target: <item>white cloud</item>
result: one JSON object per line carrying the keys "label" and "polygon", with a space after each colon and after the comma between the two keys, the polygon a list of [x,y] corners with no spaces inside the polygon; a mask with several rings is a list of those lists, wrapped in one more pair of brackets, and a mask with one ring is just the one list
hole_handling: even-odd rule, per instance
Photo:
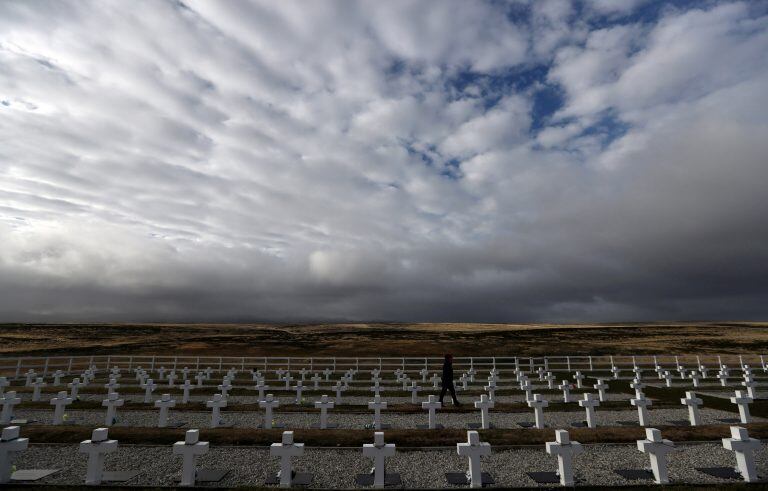
{"label": "white cloud", "polygon": [[[594,30],[570,1],[515,3],[525,15],[509,15],[503,2],[194,2],[179,3],[146,1],[97,3],[7,1],[0,8],[0,319],[288,319],[311,318],[470,320],[515,320],[617,317],[763,315],[766,231],[763,224],[766,140],[768,18],[748,4],[730,2],[688,10],[664,8],[660,19],[621,20],[642,2],[590,2],[587,14],[620,20]],[[550,121],[537,114],[537,92],[545,83],[558,84],[566,101]],[[552,62],[545,79],[521,83],[528,70]]]}

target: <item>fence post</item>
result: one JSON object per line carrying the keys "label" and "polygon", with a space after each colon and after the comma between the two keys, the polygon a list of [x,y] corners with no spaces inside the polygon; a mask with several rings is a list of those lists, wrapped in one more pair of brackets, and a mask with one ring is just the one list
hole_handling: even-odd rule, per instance
{"label": "fence post", "polygon": [[49,363],[49,357],[46,357],[44,366],[43,375],[44,377],[47,376],[48,369]]}
{"label": "fence post", "polygon": [[15,378],[19,378],[21,370],[22,357],[21,359],[21,357],[17,359],[17,364]]}
{"label": "fence post", "polygon": [[589,357],[589,363],[590,371],[592,371],[594,370],[593,363],[593,359],[591,355]]}
{"label": "fence post", "polygon": [[533,359],[531,356],[529,359],[529,370],[532,374],[534,370],[534,364]]}
{"label": "fence post", "polygon": [[154,371],[155,359],[155,355],[153,355],[151,359],[150,371]]}
{"label": "fence post", "polygon": [[219,357],[218,372],[221,372],[222,368],[222,365],[223,361],[222,357]]}
{"label": "fence post", "polygon": [[241,370],[244,371],[245,363],[245,357],[242,357],[241,364]]}

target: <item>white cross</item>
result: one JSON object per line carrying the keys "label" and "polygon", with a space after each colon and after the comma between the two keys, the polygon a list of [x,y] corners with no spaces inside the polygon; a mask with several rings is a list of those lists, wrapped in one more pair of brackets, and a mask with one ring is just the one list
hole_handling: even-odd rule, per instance
{"label": "white cross", "polygon": [[647,386],[639,380],[635,379],[630,383],[630,387],[635,390],[635,392],[636,398],[640,398],[643,394],[643,389]]}
{"label": "white cross", "polygon": [[670,440],[662,439],[661,433],[658,429],[652,428],[646,428],[646,440],[637,440],[637,447],[640,452],[649,455],[650,463],[656,484],[669,484],[668,471],[668,454],[673,451],[674,444]]}
{"label": "white cross", "polygon": [[411,386],[407,389],[411,394],[411,402],[412,404],[416,404],[418,402],[417,397],[418,397],[418,393],[421,389],[421,387],[417,385],[417,381],[413,381]]}
{"label": "white cross", "polygon": [[534,408],[535,422],[535,427],[538,429],[542,429],[545,427],[544,423],[543,412],[543,408],[548,407],[549,403],[548,401],[543,399],[541,394],[534,394],[532,399],[527,401],[527,403],[530,408]]}
{"label": "white cross", "polygon": [[264,383],[263,379],[260,379],[255,386],[254,389],[258,391],[258,400],[263,400],[264,398],[264,391],[269,388],[269,386],[264,384]]}
{"label": "white cross", "polygon": [[342,383],[343,382],[338,381],[334,389],[336,393],[336,404],[341,404],[341,394],[345,389]]}
{"label": "white cross", "polygon": [[428,400],[422,403],[422,408],[428,410],[428,429],[436,429],[436,422],[435,411],[443,406],[437,399],[435,395],[429,395]]}
{"label": "white cross", "polygon": [[294,379],[292,375],[291,375],[289,371],[284,377],[283,379],[285,383],[285,390],[289,390],[290,388],[290,384]]}
{"label": "white cross", "polygon": [[612,374],[613,372],[614,379],[619,379],[620,374],[620,370],[617,366],[613,366],[611,370]]}
{"label": "white cross", "polygon": [[323,371],[324,377],[325,375],[325,380],[326,382],[330,380],[329,379],[330,376],[333,372],[334,371],[329,368],[325,368]]}
{"label": "white cross", "polygon": [[467,390],[467,386],[468,382],[469,379],[467,374],[465,373],[463,373],[459,379],[462,385],[462,390]]}
{"label": "white cross", "polygon": [[556,430],[556,442],[546,442],[546,453],[557,456],[558,462],[558,473],[561,485],[566,486],[574,486],[573,463],[573,458],[584,450],[580,443],[575,441],[571,442],[567,430]]}
{"label": "white cross", "polygon": [[53,425],[59,425],[63,424],[64,418],[64,413],[66,406],[72,403],[74,399],[70,397],[67,397],[66,391],[60,391],[57,396],[51,399],[50,404],[55,406],[53,420]]}
{"label": "white cross", "polygon": [[691,372],[690,377],[692,381],[692,384],[694,388],[699,388],[700,374],[695,370]]}
{"label": "white cross", "polygon": [[54,379],[53,385],[58,387],[61,383],[61,379],[64,375],[64,373],[60,370],[56,370],[53,375]]}
{"label": "white cross", "polygon": [[720,372],[719,370],[717,377],[720,381],[722,387],[726,387],[727,385],[728,374],[724,372],[721,370]]}
{"label": "white cross", "polygon": [[231,381],[227,378],[223,379],[222,384],[218,385],[217,387],[223,397],[226,398],[228,397],[228,392],[234,387],[231,385]]}
{"label": "white cross", "polygon": [[481,410],[481,429],[490,429],[489,409],[494,407],[495,403],[488,398],[486,394],[481,394],[480,400],[474,402],[474,407]]}
{"label": "white cross", "polygon": [[206,378],[206,374],[203,372],[198,372],[195,377],[197,382],[197,386],[198,388],[202,388],[203,386],[203,382]]}
{"label": "white cross", "polygon": [[322,379],[323,378],[318,375],[320,374],[315,373],[310,379],[314,384],[314,390],[318,390],[319,388],[319,383]]}
{"label": "white cross", "polygon": [[294,387],[294,388],[296,392],[296,404],[300,404],[301,403],[302,393],[304,389],[303,383],[300,379]]}
{"label": "white cross", "polygon": [[307,372],[307,369],[303,367],[302,367],[300,371],[299,372],[300,377],[300,381],[305,381],[305,377]]}
{"label": "white cross", "polygon": [[265,409],[265,414],[264,421],[263,425],[264,429],[272,429],[272,420],[273,408],[279,407],[279,400],[274,398],[273,394],[267,394],[265,399],[259,402],[260,407]]}
{"label": "white cross", "polygon": [[26,387],[30,387],[32,383],[33,378],[35,378],[36,374],[36,373],[33,369],[29,369],[26,375],[25,385]]}
{"label": "white cross", "polygon": [[156,385],[152,379],[147,379],[145,383],[140,386],[145,389],[144,402],[146,404],[153,403],[152,392],[156,389]]}
{"label": "white cross", "polygon": [[753,399],[747,395],[745,395],[743,391],[735,391],[735,397],[731,397],[730,400],[733,404],[737,404],[740,415],[741,423],[746,424],[751,423],[751,418],[749,408],[749,404],[753,402]]}
{"label": "white cross", "polygon": [[757,383],[753,380],[746,380],[741,383],[747,390],[747,393],[749,397],[753,398],[753,399],[757,397],[756,395],[756,391]]}
{"label": "white cross", "polygon": [[8,483],[11,478],[13,467],[13,462],[17,453],[27,449],[29,442],[27,438],[19,438],[20,426],[11,426],[3,429],[0,439],[0,484]]}
{"label": "white cross", "polygon": [[221,408],[227,407],[227,400],[223,398],[221,394],[214,394],[212,400],[206,401],[206,407],[212,408],[211,424],[211,428],[215,428],[221,425]]}
{"label": "white cross", "polygon": [[374,396],[374,401],[368,402],[368,408],[374,410],[374,430],[381,430],[381,424],[380,411],[387,408],[387,401],[382,401],[379,395]]}
{"label": "white cross", "polygon": [[166,370],[164,366],[161,366],[158,370],[158,380],[162,381],[164,377]]}
{"label": "white cross", "polygon": [[570,394],[570,390],[572,386],[567,380],[563,380],[561,385],[557,386],[559,387],[557,388],[563,391],[563,395],[564,403],[569,403],[571,400]]}
{"label": "white cross", "polygon": [[171,371],[168,376],[167,378],[168,382],[168,387],[174,387],[175,383],[175,382],[178,377],[175,372],[176,371]]}
{"label": "white cross", "polygon": [[546,376],[543,378],[547,381],[549,390],[550,389],[554,389],[555,388],[554,383],[556,379],[556,378],[551,372],[547,372]]}
{"label": "white cross", "polygon": [[187,404],[189,401],[190,396],[190,392],[193,387],[192,383],[189,379],[185,378],[184,380],[184,384],[181,386],[183,391],[182,400],[182,404]]}
{"label": "white cross", "polygon": [[489,397],[489,399],[493,401],[495,398],[496,382],[492,380],[489,380],[488,385],[483,387],[486,392],[487,390]]}
{"label": "white cross", "polygon": [[0,396],[1,398],[4,394],[5,387],[7,387],[11,384],[8,382],[7,377],[0,377]]}
{"label": "white cross", "polygon": [[436,374],[432,374],[434,375],[430,378],[430,380],[433,384],[433,388],[438,388],[438,385],[441,379],[441,377]]}
{"label": "white cross", "polygon": [[595,413],[595,409],[600,405],[600,401],[594,397],[594,394],[589,393],[585,393],[583,400],[578,401],[578,403],[581,407],[585,408],[587,425],[590,428],[596,428]]}
{"label": "white cross", "polygon": [[681,398],[680,400],[682,405],[688,406],[689,418],[691,426],[696,426],[701,424],[701,420],[699,410],[699,406],[703,404],[703,399],[697,398],[695,392],[687,391],[686,394],[686,398]]}
{"label": "white cross", "polygon": [[167,427],[168,421],[168,416],[170,408],[175,407],[176,403],[175,400],[171,399],[170,394],[162,394],[161,399],[155,401],[153,406],[160,409],[159,413],[158,426],[160,428]]}
{"label": "white cross", "polygon": [[470,378],[470,383],[474,383],[475,381],[476,370],[472,367],[467,371],[467,373]]}
{"label": "white cross", "polygon": [[32,383],[33,389],[32,401],[39,401],[41,397],[41,389],[48,385],[44,381],[42,377],[37,377],[34,383]]}
{"label": "white cross", "polygon": [[181,370],[182,374],[182,380],[188,380],[189,372],[190,374],[190,369],[186,366]]}
{"label": "white cross", "polygon": [[630,400],[631,405],[636,406],[638,410],[638,414],[639,422],[640,426],[646,426],[649,424],[647,407],[652,405],[652,401],[648,399],[641,393],[640,396],[636,398]]}
{"label": "white cross", "polygon": [[598,392],[599,398],[601,402],[605,402],[607,399],[606,391],[609,389],[609,385],[605,383],[603,379],[597,379],[597,384],[593,384],[593,388],[599,391]]}
{"label": "white cross", "polygon": [[363,455],[374,460],[374,466],[373,470],[374,478],[373,488],[385,488],[385,478],[386,474],[385,459],[395,454],[396,448],[395,444],[386,444],[384,440],[384,432],[374,432],[374,444],[363,444]]}
{"label": "white cross", "polygon": [[468,457],[468,475],[471,488],[477,488],[482,487],[481,460],[481,456],[486,456],[491,454],[491,445],[487,442],[480,442],[478,431],[467,431],[468,441],[465,443],[457,443],[457,455]]}
{"label": "white cross", "polygon": [[427,381],[427,376],[429,373],[428,369],[424,368],[422,368],[419,373],[422,375],[422,382],[426,383]]}
{"label": "white cross", "polygon": [[73,400],[78,398],[78,392],[80,387],[85,385],[81,383],[79,378],[74,378],[72,382],[68,384],[68,386],[71,390],[70,391],[70,396]]}
{"label": "white cross", "polygon": [[521,390],[525,391],[525,400],[529,402],[532,398],[532,391],[533,387],[526,377],[526,379],[521,383],[520,388]]}
{"label": "white cross", "polygon": [[633,371],[635,374],[635,379],[640,380],[642,379],[642,369],[638,368],[640,367],[635,366],[633,369]]}
{"label": "white cross", "polygon": [[665,371],[664,374],[665,384],[667,388],[672,387],[673,382],[673,378],[671,373],[669,371]]}
{"label": "white cross", "polygon": [[321,410],[320,415],[320,429],[327,429],[327,410],[334,408],[334,402],[329,400],[327,395],[323,394],[320,400],[314,403],[315,408],[319,408]]}
{"label": "white cross", "polygon": [[81,442],[79,448],[79,452],[88,454],[88,459],[85,484],[92,485],[98,485],[102,482],[104,467],[104,462],[106,454],[116,452],[118,444],[117,440],[108,440],[108,428],[98,428],[93,430],[91,439]]}
{"label": "white cross", "polygon": [[304,443],[294,443],[293,436],[293,431],[284,431],[282,435],[282,443],[273,443],[270,447],[270,456],[280,457],[280,470],[279,474],[280,480],[280,487],[292,487],[293,472],[291,462],[291,458],[303,455],[304,451]]}
{"label": "white cross", "polygon": [[116,408],[124,405],[124,399],[119,399],[119,395],[115,392],[109,393],[107,399],[102,400],[102,406],[107,408],[105,419],[105,426],[110,426],[115,423],[116,412]]}
{"label": "white cross", "polygon": [[196,458],[209,452],[209,442],[199,442],[199,430],[194,429],[186,431],[185,436],[185,441],[180,441],[173,444],[173,454],[182,456],[183,461],[180,486],[194,486],[196,482]]}
{"label": "white cross", "polygon": [[706,367],[702,364],[699,365],[699,370],[702,378],[705,379],[708,377],[708,368]]}
{"label": "white cross", "polygon": [[756,469],[754,453],[760,448],[760,441],[749,437],[748,432],[745,428],[739,427],[731,427],[731,438],[726,438],[722,439],[723,447],[736,453],[737,466],[739,471],[746,482],[756,482],[758,478]]}
{"label": "white cross", "polygon": [[576,371],[574,378],[576,379],[577,384],[577,388],[579,389],[583,388],[583,381],[586,377],[580,372],[582,371]]}
{"label": "white cross", "polygon": [[104,387],[107,388],[107,393],[110,394],[116,392],[120,387],[120,385],[115,378],[110,378],[109,383],[105,384]]}

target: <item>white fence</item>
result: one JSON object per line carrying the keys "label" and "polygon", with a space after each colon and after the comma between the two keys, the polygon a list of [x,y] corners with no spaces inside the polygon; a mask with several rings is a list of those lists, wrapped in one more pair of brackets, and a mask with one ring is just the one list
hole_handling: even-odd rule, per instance
{"label": "white fence", "polygon": [[[191,370],[198,370],[210,367],[218,372],[233,367],[240,370],[258,369],[267,371],[276,369],[321,371],[328,368],[338,372],[352,368],[362,372],[378,369],[385,373],[400,369],[406,371],[416,371],[426,368],[431,371],[439,371],[443,361],[442,357],[214,357],[139,355],[95,355],[91,356],[6,357],[0,358],[0,375],[19,377],[30,369],[45,376],[58,370],[68,373],[80,372],[91,366],[102,369],[118,365],[121,369],[145,368],[151,371],[162,366],[169,369],[180,369],[187,367]],[[658,364],[664,367],[675,368],[680,365],[690,368],[703,365],[713,369],[723,363],[733,367],[748,364],[754,367],[765,366],[764,356],[759,354],[697,355],[643,355],[637,356],[621,355],[521,357],[512,356],[456,357],[453,366],[457,371],[472,368],[479,370],[520,370],[532,372],[540,367],[550,371],[607,371],[613,366],[626,369],[636,367],[652,369]]]}

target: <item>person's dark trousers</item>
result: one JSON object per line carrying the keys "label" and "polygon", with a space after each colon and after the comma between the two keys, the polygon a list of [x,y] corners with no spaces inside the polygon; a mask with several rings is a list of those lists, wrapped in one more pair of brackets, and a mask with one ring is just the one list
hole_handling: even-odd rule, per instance
{"label": "person's dark trousers", "polygon": [[442,386],[442,388],[439,399],[439,402],[442,403],[447,390],[450,391],[454,405],[461,405],[457,399],[454,384],[450,384],[446,384]]}

